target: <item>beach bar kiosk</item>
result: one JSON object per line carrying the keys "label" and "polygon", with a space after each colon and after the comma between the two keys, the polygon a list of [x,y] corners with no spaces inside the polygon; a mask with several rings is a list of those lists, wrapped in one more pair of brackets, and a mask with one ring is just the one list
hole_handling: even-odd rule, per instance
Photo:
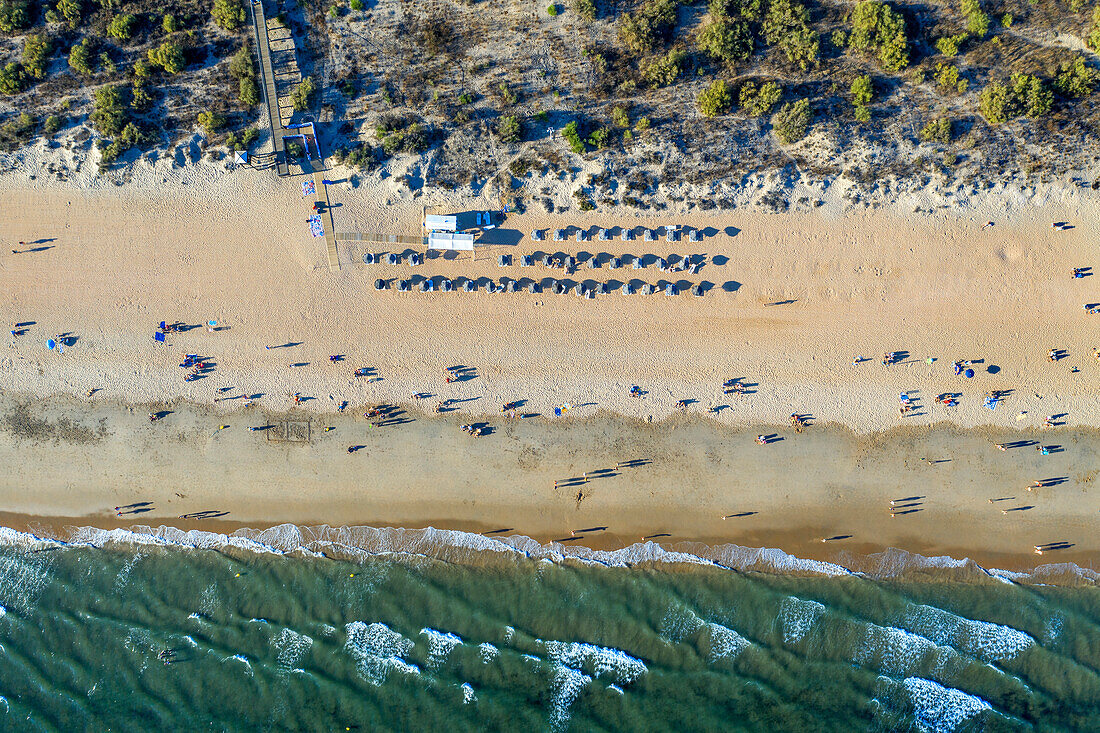
{"label": "beach bar kiosk", "polygon": [[457,216],[453,215],[445,215],[426,213],[424,216],[424,229],[429,232],[448,232],[453,233],[457,232]]}

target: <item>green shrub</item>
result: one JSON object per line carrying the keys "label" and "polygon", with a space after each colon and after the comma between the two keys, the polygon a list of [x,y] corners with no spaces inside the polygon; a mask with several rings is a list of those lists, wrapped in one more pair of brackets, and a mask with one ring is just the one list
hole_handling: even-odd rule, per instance
{"label": "green shrub", "polygon": [[630,123],[628,110],[625,107],[617,106],[612,109],[611,116],[613,124],[617,127],[625,129],[630,127]]}
{"label": "green shrub", "polygon": [[965,33],[961,33],[953,36],[947,36],[937,39],[935,46],[938,51],[945,56],[952,57],[957,56],[960,50],[961,44],[969,38],[969,34]]}
{"label": "green shrub", "polygon": [[175,33],[181,29],[182,25],[178,18],[170,13],[168,13],[163,16],[161,26],[163,32],[167,34]]}
{"label": "green shrub", "polygon": [[246,43],[231,58],[229,64],[229,73],[238,81],[239,101],[247,107],[256,106],[261,100],[261,94],[256,75],[256,70],[250,48]]}
{"label": "green shrub", "polygon": [[174,75],[182,71],[186,66],[186,62],[182,48],[178,45],[172,42],[164,41],[158,48],[148,50],[148,58],[151,63],[162,68],[166,73]]}
{"label": "green shrub", "polygon": [[43,124],[43,132],[48,135],[52,135],[61,129],[62,123],[62,119],[56,115],[50,115]]}
{"label": "green shrub", "polygon": [[585,152],[586,148],[585,143],[579,132],[577,121],[571,121],[562,129],[562,135],[569,143],[571,148],[574,153],[581,154]]}
{"label": "green shrub", "polygon": [[960,9],[962,13],[967,20],[967,28],[969,33],[976,36],[980,39],[985,37],[989,31],[990,20],[989,16],[981,10],[979,0],[960,0]]}
{"label": "green shrub", "polygon": [[733,102],[732,94],[726,81],[722,79],[716,79],[710,86],[698,94],[697,103],[700,113],[707,117],[713,117],[727,113],[731,109]]}
{"label": "green shrub", "polygon": [[511,89],[507,83],[501,82],[498,87],[502,100],[508,105],[516,105],[518,101],[518,95],[513,91]]}
{"label": "green shrub", "polygon": [[24,43],[22,61],[23,69],[27,75],[37,80],[42,80],[47,76],[48,58],[52,48],[52,43],[47,37],[40,33],[26,36]]}
{"label": "green shrub", "polygon": [[677,0],[647,0],[643,6],[633,13],[628,13],[623,16],[619,25],[619,35],[624,44],[633,52],[640,55],[649,53],[668,40],[677,20]]}
{"label": "green shrub", "polygon": [[809,101],[805,98],[792,102],[785,103],[771,119],[773,130],[780,141],[786,144],[792,144],[804,138],[807,132],[811,116]]}
{"label": "green shrub", "polygon": [[131,87],[131,96],[130,107],[135,110],[144,111],[152,107],[154,99],[143,79],[139,79],[134,81]]}
{"label": "green shrub", "polygon": [[121,154],[134,147],[143,143],[145,137],[134,122],[128,122],[111,143],[101,147],[102,155],[101,166],[106,166],[118,159]]}
{"label": "green shrub", "polygon": [[509,143],[519,142],[522,137],[522,124],[518,116],[514,114],[502,115],[497,126],[497,136],[502,142]]}
{"label": "green shrub", "polygon": [[855,117],[858,121],[867,122],[871,120],[871,113],[870,106],[873,96],[873,86],[872,81],[869,75],[863,75],[853,80],[850,89],[852,96],[853,105],[855,110]]}
{"label": "green shrub", "polygon": [[292,97],[293,109],[298,112],[303,112],[308,110],[311,99],[316,89],[312,77],[306,77],[303,81],[299,83],[292,93]]}
{"label": "green shrub", "polygon": [[238,98],[241,103],[247,107],[251,107],[255,106],[261,102],[261,91],[255,77],[249,77],[239,79],[239,91]]}
{"label": "green shrub", "polygon": [[809,10],[797,0],[770,0],[761,28],[768,43],[782,49],[791,63],[797,65],[804,71],[817,62],[820,50],[820,35],[809,26]]}
{"label": "green shrub", "polygon": [[937,62],[935,69],[936,73],[935,76],[936,82],[940,89],[946,92],[956,92],[960,94],[964,93],[968,87],[968,80],[959,78],[959,71],[956,66],[942,62]]}
{"label": "green shrub", "polygon": [[0,130],[0,143],[8,147],[13,148],[29,141],[33,136],[35,124],[35,119],[27,113],[23,113],[6,123]]}
{"label": "green shrub", "polygon": [[240,0],[214,0],[212,15],[214,20],[217,25],[227,31],[236,31],[245,23],[246,17],[245,9]]}
{"label": "green shrub", "polygon": [[1092,17],[1091,26],[1086,41],[1089,48],[1095,51],[1100,51],[1100,3],[1094,9]]}
{"label": "green shrub", "polygon": [[853,27],[849,42],[849,47],[859,52],[876,54],[883,69],[893,72],[900,71],[908,66],[910,57],[904,21],[901,15],[884,3],[873,0],[862,0],[855,8],[852,19]]}
{"label": "green shrub", "polygon": [[113,137],[121,133],[129,121],[126,103],[121,85],[109,85],[98,88],[94,95],[93,111],[88,119],[100,134],[106,137]]}
{"label": "green shrub", "polygon": [[1053,93],[1042,80],[1030,75],[1020,74],[1013,74],[1009,85],[993,82],[987,85],[982,91],[979,98],[981,115],[992,124],[999,124],[1020,116],[1035,118],[1043,116],[1050,112],[1053,104]]}
{"label": "green shrub", "polygon": [[127,41],[131,39],[138,19],[133,15],[128,14],[115,15],[107,25],[107,31],[108,35],[121,41]]}
{"label": "green shrub", "polygon": [[29,0],[0,0],[0,31],[11,33],[29,27],[31,18],[29,8]]}
{"label": "green shrub", "polygon": [[365,5],[362,0],[350,0],[349,4],[349,8],[353,11],[360,12],[365,9]]}
{"label": "green shrub", "polygon": [[202,111],[197,116],[197,123],[201,126],[208,137],[213,137],[217,130],[224,126],[226,121],[225,117],[215,112],[209,111]]}
{"label": "green shrub", "polygon": [[655,87],[667,86],[673,83],[680,75],[686,54],[680,49],[672,49],[665,55],[656,57],[644,67],[643,76],[648,83]]}
{"label": "green shrub", "polygon": [[70,51],[68,59],[68,63],[71,69],[82,76],[90,76],[94,74],[93,42],[90,37],[85,37],[80,43],[73,46]]}
{"label": "green shrub", "polygon": [[635,130],[640,133],[644,133],[651,128],[651,122],[649,117],[645,116],[640,117],[635,125]]}
{"label": "green shrub", "polygon": [[17,94],[24,90],[24,76],[22,68],[18,62],[8,62],[0,71],[0,94],[9,96]]}
{"label": "green shrub", "polygon": [[598,12],[594,0],[571,0],[571,6],[574,12],[586,20],[593,21],[597,18]]}
{"label": "green shrub", "polygon": [[56,10],[65,18],[69,25],[70,29],[74,29],[78,27],[82,19],[82,4],[81,0],[58,0],[56,6]]}
{"label": "green shrub", "polygon": [[584,193],[582,189],[578,189],[572,194],[577,203],[579,209],[583,212],[593,211],[595,206],[590,197]]}
{"label": "green shrub", "polygon": [[552,17],[556,17],[560,12],[559,8],[557,4],[550,4],[547,9],[548,14]]}
{"label": "green shrub", "polygon": [[931,121],[920,131],[920,139],[925,142],[929,142],[934,141],[946,144],[951,141],[952,133],[952,124],[949,119],[941,117]]}
{"label": "green shrub", "polygon": [[1084,97],[1091,93],[1097,85],[1097,71],[1092,67],[1087,65],[1083,56],[1078,56],[1071,62],[1064,62],[1059,65],[1054,84],[1055,88],[1063,97],[1070,98]]}
{"label": "green shrub", "polygon": [[595,130],[588,136],[587,143],[598,150],[607,148],[611,140],[611,130],[606,127],[602,127]]}
{"label": "green shrub", "polygon": [[1005,13],[1001,18],[1001,25],[1005,28],[1011,28],[1014,22],[1015,18],[1012,13]]}
{"label": "green shrub", "polygon": [[777,83],[772,81],[766,82],[757,88],[756,84],[750,81],[743,84],[739,91],[739,105],[742,111],[751,116],[757,117],[767,115],[781,98],[782,92],[781,88]]}
{"label": "green shrub", "polygon": [[705,26],[702,31],[698,34],[697,41],[699,47],[715,60],[728,64],[748,59],[753,54],[753,40],[751,32],[747,23],[741,20],[732,20],[723,18],[714,20]]}

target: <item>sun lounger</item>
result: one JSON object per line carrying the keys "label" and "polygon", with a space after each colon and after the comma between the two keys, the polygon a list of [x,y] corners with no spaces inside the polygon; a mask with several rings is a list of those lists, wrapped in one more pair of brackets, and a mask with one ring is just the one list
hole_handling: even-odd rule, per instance
{"label": "sun lounger", "polygon": [[531,235],[533,240],[538,241],[542,241],[542,234],[541,230],[533,230]]}
{"label": "sun lounger", "polygon": [[583,230],[579,230],[576,234],[576,242],[582,242],[587,240],[587,234]]}
{"label": "sun lounger", "polygon": [[377,279],[375,282],[375,286],[376,290],[384,290],[386,286],[385,280],[381,279]]}
{"label": "sun lounger", "polygon": [[505,285],[505,291],[509,293],[515,293],[517,290],[517,282],[514,280],[508,280]]}
{"label": "sun lounger", "polygon": [[423,264],[423,259],[421,255],[417,253],[414,253],[410,255],[408,262],[410,266],[417,266]]}
{"label": "sun lounger", "polygon": [[678,294],[678,290],[675,284],[669,282],[666,286],[665,291],[666,296],[674,296]]}
{"label": "sun lounger", "polygon": [[608,264],[611,269],[619,269],[622,265],[621,259],[617,257],[613,257]]}
{"label": "sun lounger", "polygon": [[644,231],[644,242],[654,242],[655,240],[653,231],[646,228]]}
{"label": "sun lounger", "polygon": [[624,295],[630,295],[634,293],[634,287],[629,283],[624,283],[621,290]]}
{"label": "sun lounger", "polygon": [[595,269],[599,267],[598,259],[598,255],[594,255],[587,260],[587,266],[591,269]]}
{"label": "sun lounger", "polygon": [[621,231],[621,241],[627,242],[632,240],[632,232],[624,227]]}
{"label": "sun lounger", "polygon": [[647,283],[642,286],[642,291],[641,289],[642,294],[647,295],[651,295],[654,291],[653,285]]}
{"label": "sun lounger", "polygon": [[386,257],[386,263],[390,265],[394,265],[399,264],[400,260],[398,255],[394,253],[389,253]]}
{"label": "sun lounger", "polygon": [[576,284],[574,291],[575,295],[580,297],[584,297],[586,291],[582,284]]}
{"label": "sun lounger", "polygon": [[445,292],[451,292],[452,288],[453,288],[452,283],[449,279],[444,278],[440,282],[440,291]]}
{"label": "sun lounger", "polygon": [[643,259],[639,257],[635,257],[637,258],[633,258],[632,265],[632,269],[642,269],[644,266],[642,260]]}
{"label": "sun lounger", "polygon": [[697,297],[703,296],[704,294],[703,289],[701,284],[695,284],[692,289],[692,294]]}
{"label": "sun lounger", "polygon": [[596,289],[598,294],[603,295],[608,294],[608,286],[606,282],[602,282],[598,284]]}
{"label": "sun lounger", "polygon": [[560,229],[555,231],[554,241],[560,242],[565,240],[565,231]]}
{"label": "sun lounger", "polygon": [[364,264],[374,264],[376,261],[376,256],[372,253],[365,253],[362,257]]}
{"label": "sun lounger", "polygon": [[701,242],[701,235],[700,231],[696,229],[689,230],[689,240],[692,242]]}
{"label": "sun lounger", "polygon": [[609,230],[601,228],[599,232],[599,241],[609,241],[611,239]]}
{"label": "sun lounger", "polygon": [[666,242],[672,242],[676,241],[676,231],[674,226],[670,225],[666,227]]}
{"label": "sun lounger", "polygon": [[463,291],[468,293],[476,291],[476,283],[473,281],[468,279],[463,282]]}
{"label": "sun lounger", "polygon": [[398,290],[401,292],[408,292],[410,288],[410,282],[407,280],[400,280],[398,286]]}
{"label": "sun lounger", "polygon": [[498,266],[504,267],[510,265],[510,256],[501,254],[498,258]]}
{"label": "sun lounger", "polygon": [[528,293],[536,294],[540,292],[540,288],[539,283],[533,282],[528,285]]}
{"label": "sun lounger", "polygon": [[430,279],[426,279],[421,282],[421,292],[432,292],[434,289],[434,282]]}
{"label": "sun lounger", "polygon": [[662,258],[658,258],[656,263],[659,270],[664,271],[668,271],[668,264],[666,260]]}
{"label": "sun lounger", "polygon": [[522,255],[520,263],[521,267],[530,267],[534,265],[534,260],[532,255]]}

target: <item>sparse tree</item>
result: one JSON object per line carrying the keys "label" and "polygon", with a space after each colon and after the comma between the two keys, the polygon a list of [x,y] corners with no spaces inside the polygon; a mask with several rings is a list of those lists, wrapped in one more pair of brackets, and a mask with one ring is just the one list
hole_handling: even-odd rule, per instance
{"label": "sparse tree", "polygon": [[732,94],[727,83],[722,79],[716,79],[708,88],[699,94],[697,102],[700,113],[707,117],[713,117],[727,113],[732,106],[733,100]]}
{"label": "sparse tree", "polygon": [[805,137],[811,117],[811,113],[808,100],[804,98],[791,102],[785,103],[772,118],[772,128],[779,140],[786,144],[791,144],[799,141]]}

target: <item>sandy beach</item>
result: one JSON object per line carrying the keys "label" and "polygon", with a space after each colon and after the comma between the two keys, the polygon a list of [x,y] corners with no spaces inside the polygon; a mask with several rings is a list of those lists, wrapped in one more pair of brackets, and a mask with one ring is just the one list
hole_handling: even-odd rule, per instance
{"label": "sandy beach", "polygon": [[[42,182],[4,180],[5,247],[0,257],[3,319],[28,331],[10,339],[0,361],[5,419],[0,449],[12,470],[2,481],[5,508],[23,514],[114,519],[110,507],[155,494],[158,508],[141,523],[217,508],[241,523],[311,522],[447,526],[482,531],[506,527],[548,541],[581,526],[607,525],[610,544],[667,532],[672,539],[777,546],[795,554],[823,557],[822,536],[852,533],[847,550],[861,552],[890,547],[958,557],[1000,553],[1033,564],[1032,544],[1063,539],[1075,545],[1059,557],[1086,561],[1097,548],[1095,489],[1099,323],[1081,304],[1100,301],[1095,277],[1071,278],[1072,268],[1092,265],[1095,208],[1072,193],[995,213],[977,206],[932,215],[825,207],[777,215],[745,208],[712,215],[694,211],[649,218],[578,212],[508,216],[476,258],[434,258],[421,265],[327,267],[322,240],[309,238],[298,184],[245,170],[231,175],[78,189]],[[634,255],[705,254],[706,264],[687,283],[707,283],[706,296],[541,294],[377,292],[373,281],[416,275],[478,278],[565,277],[560,270],[497,266],[497,256],[559,251]],[[334,214],[340,231],[416,232],[424,199],[376,189],[336,189]],[[694,226],[707,234],[702,242],[533,242],[531,229]],[[330,432],[314,432],[311,445],[273,445],[247,428],[292,410]],[[672,280],[654,267],[626,272],[580,267],[573,281]],[[633,458],[653,462],[615,477],[553,490],[559,482]],[[395,404],[409,421],[370,429],[363,406]],[[179,364],[184,353],[201,354],[216,366],[202,379],[185,383]],[[927,494],[921,513],[890,518],[889,500]],[[1001,453],[992,444],[1014,439],[1063,446],[1062,452],[1042,457],[1032,445]],[[156,345],[151,337],[160,320],[197,326]],[[1009,516],[987,500],[1005,496],[1035,507]],[[44,349],[45,339],[65,333],[70,342],[63,355]],[[445,366],[470,366],[467,381],[444,382]],[[517,400],[529,418],[505,420],[500,406]],[[493,434],[472,439],[458,425],[485,422]],[[786,424],[791,413],[813,416],[801,435]],[[1035,479],[1066,479],[1033,495],[1023,489]],[[953,375],[955,360],[973,360],[974,379]],[[744,395],[724,394],[723,383],[736,378],[750,386]],[[455,199],[455,211],[489,208],[485,200]],[[57,432],[66,419],[81,427],[76,443]],[[899,394],[905,392],[917,409],[899,418]],[[49,248],[17,254],[18,240]],[[944,393],[960,394],[954,407],[935,402]],[[758,434],[774,434],[783,440],[758,447]],[[1003,396],[992,411],[983,402],[994,390]],[[897,365],[879,363],[885,352],[900,352]],[[146,416],[156,409],[173,412],[154,424]],[[1065,349],[1065,359],[1048,361],[1049,349]],[[454,411],[431,415],[443,399]],[[735,521],[722,515],[758,511]],[[344,247],[347,263],[361,253]]]}

